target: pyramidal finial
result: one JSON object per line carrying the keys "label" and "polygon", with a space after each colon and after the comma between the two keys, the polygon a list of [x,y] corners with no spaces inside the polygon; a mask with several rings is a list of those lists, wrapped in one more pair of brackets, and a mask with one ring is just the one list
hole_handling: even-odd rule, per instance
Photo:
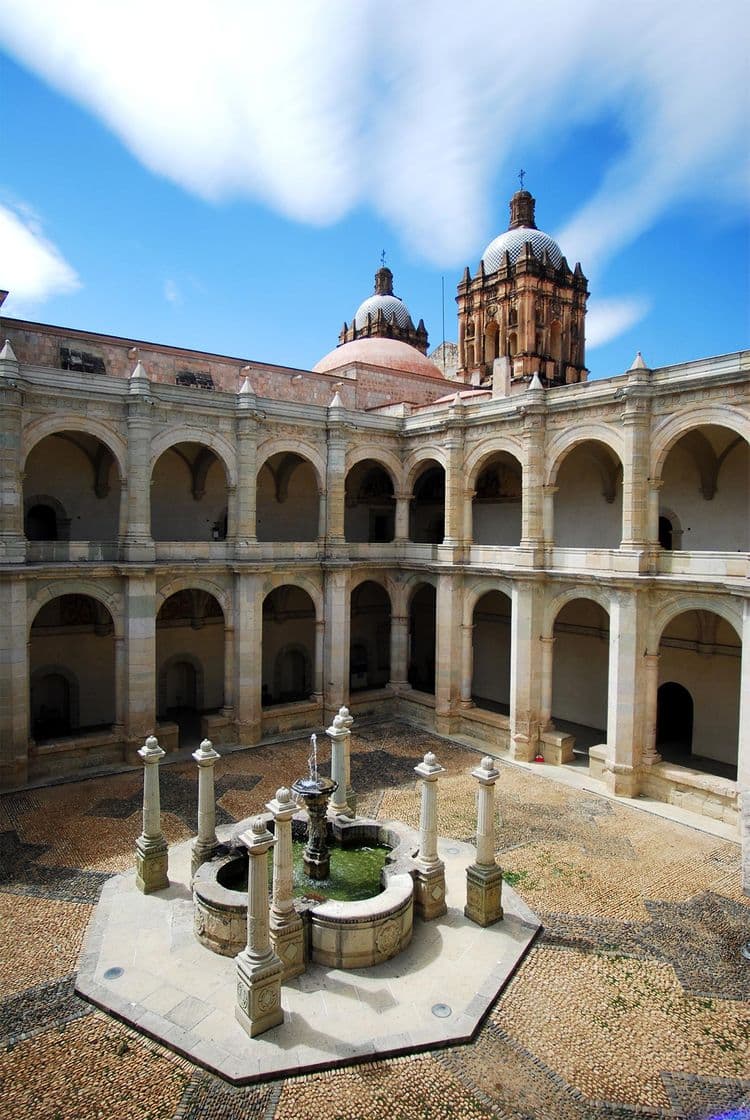
{"label": "pyramidal finial", "polygon": [[149,379],[146,371],[140,359],[139,359],[130,376],[130,380],[143,381],[148,381]]}
{"label": "pyramidal finial", "polygon": [[343,402],[339,392],[337,388],[329,406],[331,408],[343,408]]}
{"label": "pyramidal finial", "polygon": [[637,351],[636,355],[630,367],[630,370],[648,370],[649,368],[646,364],[641,352]]}
{"label": "pyramidal finial", "polygon": [[252,394],[253,390],[248,376],[246,376],[239,391],[240,395]]}
{"label": "pyramidal finial", "polygon": [[527,387],[527,391],[530,390],[540,390],[544,391],[544,387],[539,377],[538,372],[534,372],[530,381]]}
{"label": "pyramidal finial", "polygon": [[18,360],[8,339],[6,339],[2,348],[0,351],[0,360],[12,362],[17,362]]}

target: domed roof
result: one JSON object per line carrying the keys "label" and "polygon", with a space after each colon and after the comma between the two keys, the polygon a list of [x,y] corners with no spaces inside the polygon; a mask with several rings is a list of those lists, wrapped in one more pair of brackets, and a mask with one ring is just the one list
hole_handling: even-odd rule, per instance
{"label": "domed roof", "polygon": [[347,366],[357,363],[380,367],[392,371],[421,375],[444,380],[442,373],[437,366],[413,346],[399,340],[387,338],[369,337],[351,341],[337,347],[319,361],[313,368],[314,373],[329,373]]}
{"label": "domed roof", "polygon": [[376,293],[363,301],[355,313],[354,322],[355,327],[359,329],[367,325],[368,315],[374,320],[380,310],[387,321],[391,321],[395,316],[395,321],[400,327],[407,328],[412,320],[406,304],[398,297],[392,294],[382,294]]}
{"label": "domed roof", "polygon": [[562,251],[553,238],[544,232],[534,228],[521,227],[508,230],[498,236],[485,249],[482,258],[486,272],[493,272],[502,267],[505,251],[509,254],[511,264],[515,264],[520,257],[525,243],[530,242],[535,257],[541,259],[546,249],[554,267],[559,267],[562,260]]}

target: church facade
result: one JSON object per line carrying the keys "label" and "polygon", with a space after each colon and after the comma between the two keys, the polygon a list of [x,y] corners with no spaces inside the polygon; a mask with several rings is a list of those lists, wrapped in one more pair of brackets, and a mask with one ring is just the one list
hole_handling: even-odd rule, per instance
{"label": "church facade", "polygon": [[532,197],[522,190],[511,201],[511,224],[458,286],[458,369],[452,381],[426,356],[427,334],[394,293],[389,269],[378,270],[375,292],[342,330],[340,344],[310,372],[6,318],[1,322],[0,403],[0,779],[4,789],[131,759],[151,730],[169,750],[198,740],[253,745],[296,729],[319,728],[345,703],[357,714],[399,716],[511,758],[589,769],[591,781],[622,796],[648,795],[738,825],[739,789],[750,780],[750,390],[750,353],[731,354],[653,370],[639,357],[626,373],[587,384],[584,344],[587,279],[536,226]]}

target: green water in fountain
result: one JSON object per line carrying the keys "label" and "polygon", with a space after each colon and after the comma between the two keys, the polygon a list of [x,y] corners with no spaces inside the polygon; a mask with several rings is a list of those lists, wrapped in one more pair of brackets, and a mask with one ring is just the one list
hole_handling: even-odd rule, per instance
{"label": "green water in fountain", "polygon": [[[390,849],[382,845],[345,848],[333,846],[329,849],[330,859],[330,874],[328,879],[312,881],[304,872],[302,857],[304,846],[304,841],[293,841],[293,884],[295,897],[318,900],[355,901],[369,898],[383,892],[380,875]],[[269,888],[272,882],[273,850],[268,852]],[[245,871],[244,880],[232,885],[234,890],[247,890],[247,879]]]}

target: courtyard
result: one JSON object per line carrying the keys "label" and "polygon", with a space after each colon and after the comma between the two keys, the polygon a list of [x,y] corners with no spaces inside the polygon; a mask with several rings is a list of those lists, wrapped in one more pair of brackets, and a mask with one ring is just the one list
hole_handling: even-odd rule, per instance
{"label": "courtyard", "polygon": [[[614,1120],[643,1116],[693,1120],[750,1117],[750,964],[739,951],[750,936],[750,900],[740,893],[740,847],[703,819],[700,829],[564,783],[530,767],[498,762],[496,851],[508,882],[543,922],[543,929],[470,1044],[240,1087],[232,1086],[94,1008],[73,993],[77,957],[101,888],[109,877],[133,867],[134,842],[141,829],[142,773],[134,770],[7,794],[0,801],[0,974],[0,1116],[65,1120],[102,1116],[124,1120],[283,1120],[309,1115],[324,1120],[536,1118],[547,1120]],[[476,751],[395,721],[354,727],[351,773],[361,815],[419,825],[419,796],[412,769],[430,749],[448,771],[439,779],[439,836],[471,843],[475,827]],[[308,740],[302,738],[224,754],[215,768],[218,824],[231,824],[260,810],[281,785],[307,769]],[[171,845],[197,833],[196,767],[190,759],[174,758],[161,768],[162,826]]]}

